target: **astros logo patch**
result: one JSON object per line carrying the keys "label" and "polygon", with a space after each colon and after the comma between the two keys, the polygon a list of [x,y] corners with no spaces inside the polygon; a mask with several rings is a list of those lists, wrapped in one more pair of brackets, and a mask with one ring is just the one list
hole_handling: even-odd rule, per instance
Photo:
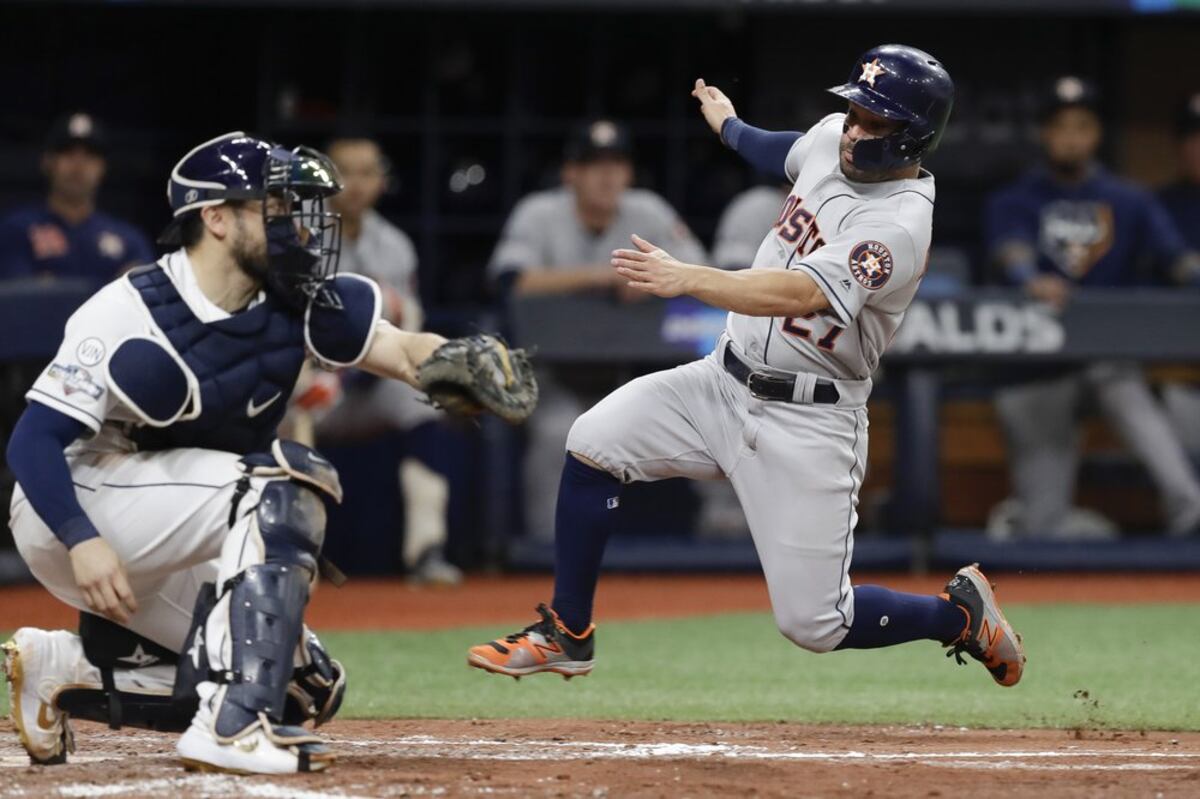
{"label": "astros logo patch", "polygon": [[893,261],[891,253],[885,245],[876,241],[865,241],[856,245],[851,251],[849,258],[849,268],[856,280],[868,290],[877,290],[886,284],[893,271]]}

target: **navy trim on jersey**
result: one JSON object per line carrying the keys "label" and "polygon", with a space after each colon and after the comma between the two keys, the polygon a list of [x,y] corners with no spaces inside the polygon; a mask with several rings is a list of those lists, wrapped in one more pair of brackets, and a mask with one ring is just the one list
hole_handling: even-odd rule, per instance
{"label": "navy trim on jersey", "polygon": [[829,299],[837,303],[844,315],[842,319],[847,326],[854,322],[854,318],[828,282],[815,268],[801,261],[796,267],[803,269],[820,280],[827,290],[825,293]]}
{"label": "navy trim on jersey", "polygon": [[230,482],[219,485],[215,485],[187,482],[165,482],[146,484],[113,484],[105,482],[100,484],[103,487],[121,489],[132,489],[166,487],[193,487],[213,489],[219,490],[236,482],[236,480],[231,480]]}
{"label": "navy trim on jersey", "polygon": [[[99,425],[103,426],[103,421],[87,411],[70,404],[61,399],[38,388],[34,387],[29,389],[29,393],[39,394],[51,400],[72,410],[82,414],[95,421]],[[44,405],[49,408],[65,415],[69,415],[55,407],[42,403]]]}
{"label": "navy trim on jersey", "polygon": [[[854,495],[856,491],[854,473],[859,464],[857,449],[860,433],[860,421],[859,412],[855,411],[855,439],[853,447],[854,459],[850,470],[851,488],[848,498],[849,502],[846,530],[844,541],[844,552],[839,583],[846,578],[850,551],[849,544],[853,531],[852,521],[854,508]],[[839,598],[835,608],[843,618],[842,626],[849,630],[851,626],[841,606],[850,592],[843,592],[839,585]]]}
{"label": "navy trim on jersey", "polygon": [[912,189],[906,189],[886,196],[886,199],[906,193],[912,193],[916,194],[924,199],[934,206],[934,201],[922,192]]}

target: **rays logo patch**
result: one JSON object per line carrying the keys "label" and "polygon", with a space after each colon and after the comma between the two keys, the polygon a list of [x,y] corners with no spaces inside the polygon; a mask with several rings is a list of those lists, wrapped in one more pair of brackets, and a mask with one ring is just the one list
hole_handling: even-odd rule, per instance
{"label": "rays logo patch", "polygon": [[858,244],[851,250],[848,265],[853,276],[862,286],[869,290],[877,290],[886,284],[893,271],[893,260],[889,249],[882,243],[875,241],[865,241]]}

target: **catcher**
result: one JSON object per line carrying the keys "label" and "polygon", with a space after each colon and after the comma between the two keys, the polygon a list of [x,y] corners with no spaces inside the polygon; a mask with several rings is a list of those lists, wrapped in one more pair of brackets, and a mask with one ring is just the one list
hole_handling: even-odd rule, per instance
{"label": "catcher", "polygon": [[307,148],[286,149],[239,132],[208,140],[185,155],[171,171],[167,189],[175,217],[160,241],[175,250],[102,288],[70,318],[58,353],[27,394],[28,404],[11,437],[7,458],[19,482],[11,508],[15,544],[36,577],[54,596],[81,611],[79,634],[22,627],[4,647],[4,667],[17,734],[34,764],[62,763],[75,746],[68,716],[179,732],[178,753],[189,768],[246,773],[283,773],[324,770],[334,755],[303,723],[318,725],[335,715],[345,692],[346,673],[302,622],[321,565],[327,501],[340,501],[343,491],[332,465],[306,446],[276,439],[276,430],[306,357],[327,368],[353,367],[423,387],[434,403],[460,414],[493,411],[510,422],[523,421],[536,402],[536,387],[524,355],[487,336],[448,342],[439,335],[403,332],[380,319],[380,289],[365,277],[336,274],[340,221],[324,202],[341,188],[337,172],[325,156]]}

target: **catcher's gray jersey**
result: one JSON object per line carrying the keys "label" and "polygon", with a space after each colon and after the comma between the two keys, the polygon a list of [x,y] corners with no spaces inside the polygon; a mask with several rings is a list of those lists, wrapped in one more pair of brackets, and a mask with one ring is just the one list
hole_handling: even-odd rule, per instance
{"label": "catcher's gray jersey", "polygon": [[579,222],[574,194],[568,187],[534,193],[521,200],[513,210],[489,265],[489,273],[495,277],[507,272],[529,269],[566,269],[609,264],[614,249],[630,246],[630,235],[636,233],[662,247],[681,260],[692,263],[702,263],[707,259],[702,247],[676,212],[662,197],[648,190],[628,189],[621,197],[616,217],[606,230],[596,235]]}
{"label": "catcher's gray jersey", "polygon": [[796,142],[786,160],[787,176],[795,182],[784,206],[758,250],[751,268],[800,270],[810,275],[828,297],[831,309],[811,318],[768,318],[729,314],[727,330],[732,340],[753,359],[782,370],[810,372],[827,377],[862,380],[871,375],[898,328],[923,274],[932,233],[932,214],[935,190],[933,176],[923,170],[918,178],[867,184],[850,181],[842,174],[839,163],[839,145],[844,115],[838,112],[821,120]]}

